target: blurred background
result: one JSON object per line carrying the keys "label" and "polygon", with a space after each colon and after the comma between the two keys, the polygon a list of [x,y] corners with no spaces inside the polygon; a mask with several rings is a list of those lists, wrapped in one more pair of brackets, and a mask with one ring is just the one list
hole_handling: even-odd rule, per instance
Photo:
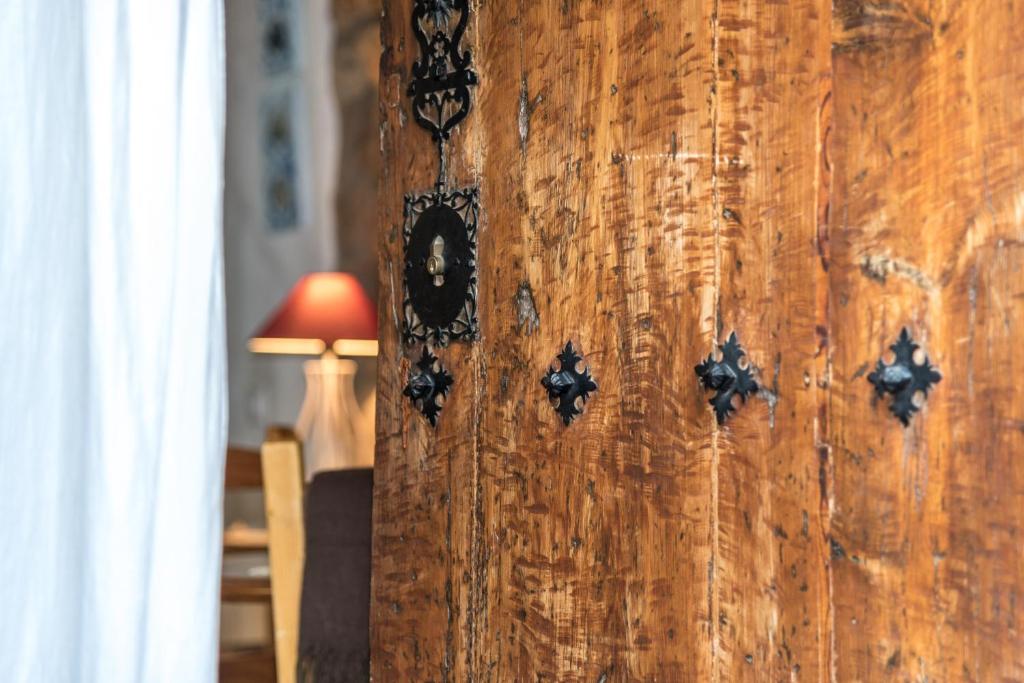
{"label": "blurred background", "polygon": [[[226,0],[227,98],[224,206],[224,236],[229,376],[229,444],[258,449],[269,425],[294,425],[305,391],[302,356],[253,354],[246,343],[304,274],[320,271],[346,271],[355,275],[376,303],[376,196],[379,165],[378,92],[380,4],[377,0]],[[272,638],[269,604],[224,603],[221,624],[222,647],[264,645]],[[261,491],[227,491],[224,524],[262,526],[265,509]],[[375,358],[360,358],[355,382],[363,433],[372,434]],[[224,574],[258,575],[266,570],[266,554],[225,554]],[[372,450],[372,439],[359,447]]]}

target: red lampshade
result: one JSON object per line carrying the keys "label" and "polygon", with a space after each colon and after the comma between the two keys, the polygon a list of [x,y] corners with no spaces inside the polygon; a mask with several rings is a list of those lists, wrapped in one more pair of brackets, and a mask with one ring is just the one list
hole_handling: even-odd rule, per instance
{"label": "red lampshade", "polygon": [[332,347],[338,355],[356,356],[377,355],[377,316],[375,307],[356,278],[350,274],[326,272],[306,275],[295,284],[284,301],[249,341],[249,350],[260,353],[319,354]]}

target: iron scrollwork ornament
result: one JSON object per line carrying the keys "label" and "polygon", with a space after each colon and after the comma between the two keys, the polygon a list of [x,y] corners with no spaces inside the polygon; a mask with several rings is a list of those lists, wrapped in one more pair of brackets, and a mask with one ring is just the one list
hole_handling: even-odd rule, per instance
{"label": "iron scrollwork ornament", "polygon": [[450,136],[452,129],[468,115],[471,105],[469,86],[477,85],[477,75],[471,67],[472,55],[470,50],[463,51],[460,44],[467,26],[469,15],[469,0],[416,0],[412,16],[412,29],[420,48],[421,58],[413,63],[412,72],[415,80],[408,86],[408,93],[413,99],[413,115],[417,123],[429,131],[440,148]]}
{"label": "iron scrollwork ornament", "polygon": [[752,375],[750,367],[740,367],[740,361],[746,354],[739,343],[735,332],[732,332],[725,344],[719,346],[722,356],[721,360],[716,361],[713,354],[709,354],[707,359],[695,367],[695,372],[705,389],[713,390],[717,393],[708,401],[713,406],[718,423],[723,424],[729,415],[736,410],[732,399],[738,395],[744,403],[747,397],[758,390],[758,386]]}
{"label": "iron scrollwork ornament", "polygon": [[573,420],[582,413],[582,404],[586,403],[591,393],[597,391],[598,387],[591,374],[589,367],[584,366],[581,372],[578,368],[583,360],[569,340],[558,357],[560,367],[557,371],[551,366],[540,382],[548,392],[548,396],[566,426],[570,425]]}
{"label": "iron scrollwork ornament", "polygon": [[447,395],[453,383],[453,378],[440,363],[438,359],[428,348],[424,347],[421,358],[415,365],[416,372],[411,373],[403,394],[409,398],[425,417],[432,426],[436,427],[439,414],[443,406],[443,400]]}
{"label": "iron scrollwork ornament", "polygon": [[889,347],[894,353],[894,361],[888,365],[881,359],[877,360],[876,369],[866,377],[874,387],[878,398],[882,398],[887,394],[893,397],[889,409],[901,422],[904,426],[908,426],[911,416],[920,409],[914,402],[914,395],[920,391],[925,398],[932,386],[941,380],[941,376],[925,355],[921,364],[914,362],[914,354],[920,347],[911,337],[907,328],[903,328],[897,342]]}
{"label": "iron scrollwork ornament", "polygon": [[469,0],[415,0],[412,15],[412,28],[421,53],[412,70],[414,79],[408,89],[415,121],[430,133],[437,146],[439,164],[437,178],[433,192],[406,195],[404,217],[404,340],[406,344],[429,343],[444,347],[451,341],[471,341],[478,338],[476,257],[479,193],[476,187],[448,190],[445,145],[454,129],[469,113],[471,106],[471,86],[477,85],[477,77],[472,68],[472,52],[460,46],[469,20]]}

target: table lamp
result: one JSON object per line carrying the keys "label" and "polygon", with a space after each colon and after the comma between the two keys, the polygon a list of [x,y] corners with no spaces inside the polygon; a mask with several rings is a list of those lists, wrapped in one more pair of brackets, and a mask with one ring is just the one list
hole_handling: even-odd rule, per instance
{"label": "table lamp", "polygon": [[319,470],[372,466],[372,462],[361,462],[359,410],[353,387],[356,363],[338,356],[377,356],[377,310],[354,275],[345,273],[323,272],[308,274],[297,282],[280,305],[249,340],[248,347],[251,352],[296,355],[319,355],[318,359],[304,362],[306,393],[294,430],[303,439],[307,477]]}

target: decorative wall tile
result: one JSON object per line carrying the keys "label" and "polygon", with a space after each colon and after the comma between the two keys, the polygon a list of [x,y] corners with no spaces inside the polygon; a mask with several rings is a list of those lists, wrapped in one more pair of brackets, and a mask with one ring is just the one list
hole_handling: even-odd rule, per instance
{"label": "decorative wall tile", "polygon": [[293,70],[296,62],[296,50],[295,17],[292,0],[262,0],[260,12],[263,63],[267,74],[271,76],[279,75]]}
{"label": "decorative wall tile", "polygon": [[296,154],[296,131],[292,88],[288,87],[279,92],[266,95],[263,101],[261,134],[264,187],[264,211],[266,223],[272,230],[281,231],[295,229],[300,222],[299,199],[299,189]]}

